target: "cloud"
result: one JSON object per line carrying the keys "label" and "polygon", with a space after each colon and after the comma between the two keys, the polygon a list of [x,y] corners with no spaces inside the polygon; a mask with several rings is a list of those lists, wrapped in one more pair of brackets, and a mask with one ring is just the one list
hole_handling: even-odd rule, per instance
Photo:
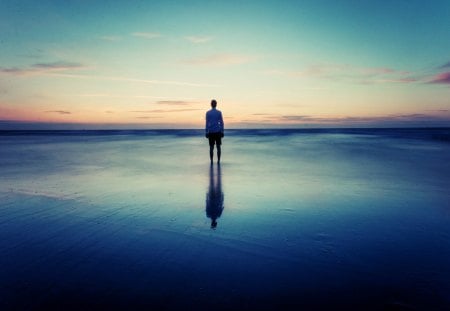
{"label": "cloud", "polygon": [[79,63],[69,62],[55,62],[51,63],[39,63],[32,65],[33,68],[51,70],[58,70],[77,69],[85,67],[83,65]]}
{"label": "cloud", "polygon": [[17,67],[9,67],[11,68],[0,67],[0,73],[8,74],[21,75],[32,75],[49,73],[56,72],[71,70],[78,70],[86,68],[83,64],[79,63],[71,62],[66,62],[58,61],[60,62],[43,63],[39,63],[26,67],[19,68]]}
{"label": "cloud", "polygon": [[450,71],[448,72],[446,72],[435,75],[429,83],[438,84],[450,84]]}
{"label": "cloud", "polygon": [[8,68],[4,67],[0,67],[0,73],[11,74],[20,74],[24,72],[26,72],[26,70],[15,67],[10,67]]}
{"label": "cloud", "polygon": [[132,36],[137,37],[148,39],[153,39],[158,38],[163,36],[159,33],[153,32],[135,32],[131,34]]}
{"label": "cloud", "polygon": [[183,103],[198,103],[195,101],[169,100],[172,98],[170,97],[162,96],[140,95],[128,95],[122,94],[102,93],[84,93],[80,94],[68,94],[68,96],[76,96],[85,98],[119,98],[132,99],[154,99],[161,100],[156,103],[161,104],[170,104],[174,105],[178,104],[180,105]]}
{"label": "cloud", "polygon": [[152,110],[142,110],[130,111],[128,112],[137,113],[160,113],[165,112],[165,110],[159,109],[154,109]]}
{"label": "cloud", "polygon": [[129,112],[136,113],[168,113],[181,112],[194,111],[198,111],[203,110],[205,109],[191,108],[186,108],[184,109],[159,109],[145,110],[131,111]]}
{"label": "cloud", "polygon": [[301,70],[285,70],[273,69],[262,72],[267,75],[278,76],[282,76],[294,78],[312,77],[323,78],[329,78],[334,75],[338,74],[349,73],[349,65],[310,65]]}
{"label": "cloud", "polygon": [[47,113],[54,113],[64,115],[70,114],[72,113],[68,111],[58,110],[54,110],[52,111],[44,111]]}
{"label": "cloud", "polygon": [[100,39],[107,41],[115,42],[123,40],[121,36],[101,36]]}
{"label": "cloud", "polygon": [[179,81],[155,80],[140,79],[123,77],[107,76],[99,76],[87,75],[73,74],[55,73],[50,74],[53,76],[69,78],[80,79],[84,79],[103,80],[112,81],[133,82],[150,84],[165,85],[185,86],[196,87],[217,87],[220,85],[209,84],[195,83]]}
{"label": "cloud", "polygon": [[398,114],[375,116],[325,116],[303,115],[278,115],[274,114],[261,118],[243,118],[237,121],[232,122],[233,126],[258,128],[259,127],[264,128],[284,127],[288,128],[313,127],[322,127],[326,128],[335,127],[411,127],[433,126],[446,127],[450,125],[450,115],[422,114],[418,113],[416,114]]}
{"label": "cloud", "polygon": [[450,61],[445,64],[443,64],[443,65],[438,67],[438,69],[445,69],[450,68]]}
{"label": "cloud", "polygon": [[419,81],[419,79],[410,77],[412,78],[407,78],[389,79],[379,79],[373,82],[384,83],[411,83]]}
{"label": "cloud", "polygon": [[450,110],[446,109],[429,109],[426,111],[439,112],[449,112]]}
{"label": "cloud", "polygon": [[142,95],[125,95],[106,93],[86,93],[82,94],[78,94],[70,95],[71,96],[88,97],[99,98],[105,97],[106,98],[136,98],[155,99],[166,99],[167,97],[158,96]]}
{"label": "cloud", "polygon": [[273,115],[266,118],[272,121],[280,123],[302,123],[343,124],[360,124],[362,123],[367,124],[376,123],[380,124],[384,123],[401,122],[433,122],[437,121],[450,122],[450,116],[441,116],[425,114],[394,114],[390,115],[369,117],[362,116],[362,117],[357,116],[355,117],[351,116],[333,117],[323,117],[304,115]]}
{"label": "cloud", "polygon": [[0,120],[0,130],[115,130],[119,129],[128,130],[133,130],[148,129],[152,130],[157,129],[171,129],[178,128],[182,129],[191,128],[195,129],[197,127],[189,123],[174,122],[164,123],[160,123],[140,121],[137,120],[131,123],[123,123],[119,122],[115,123],[110,122],[106,123],[76,123],[72,122],[68,123],[56,122],[38,122],[28,121],[6,120]]}
{"label": "cloud", "polygon": [[[401,84],[422,83],[445,84],[450,84],[450,71],[444,72],[430,77],[430,75],[414,73],[409,71],[398,70],[388,67],[361,67],[344,64],[317,64],[307,66],[300,70],[288,70],[272,69],[261,72],[266,75],[290,78],[309,78],[320,79],[338,82],[347,82],[359,84]],[[450,62],[438,67],[442,69],[450,68]]]}
{"label": "cloud", "polygon": [[284,70],[274,69],[263,71],[263,74],[271,76],[277,76],[291,78],[310,78],[321,79],[339,82],[343,81],[362,84],[397,83],[413,83],[420,80],[414,77],[413,77],[411,72],[397,70],[387,67],[359,67],[351,65],[341,64],[317,64],[313,65],[310,65],[300,70]]}
{"label": "cloud", "polygon": [[193,103],[192,102],[177,100],[161,100],[163,101],[158,101],[157,104],[162,105],[179,106],[189,105]]}
{"label": "cloud", "polygon": [[192,65],[209,66],[223,66],[243,64],[250,62],[256,58],[247,55],[231,54],[215,54],[212,55],[196,58],[191,59],[183,61],[184,64]]}
{"label": "cloud", "polygon": [[359,68],[356,70],[360,71],[361,74],[370,75],[389,74],[393,74],[397,73],[397,71],[391,68],[385,67],[362,67],[364,68]]}
{"label": "cloud", "polygon": [[184,39],[185,39],[192,43],[199,44],[208,42],[212,40],[214,38],[210,36],[185,36]]}
{"label": "cloud", "polygon": [[136,119],[149,119],[162,118],[162,116],[140,116],[136,117]]}

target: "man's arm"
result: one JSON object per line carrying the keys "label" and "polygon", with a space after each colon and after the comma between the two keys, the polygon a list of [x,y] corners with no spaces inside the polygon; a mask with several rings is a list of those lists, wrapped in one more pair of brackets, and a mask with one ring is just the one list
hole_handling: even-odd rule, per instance
{"label": "man's arm", "polygon": [[222,113],[220,113],[220,123],[222,138],[224,135],[224,123]]}
{"label": "man's arm", "polygon": [[205,118],[205,137],[207,138],[209,137],[208,124],[208,113],[206,113]]}

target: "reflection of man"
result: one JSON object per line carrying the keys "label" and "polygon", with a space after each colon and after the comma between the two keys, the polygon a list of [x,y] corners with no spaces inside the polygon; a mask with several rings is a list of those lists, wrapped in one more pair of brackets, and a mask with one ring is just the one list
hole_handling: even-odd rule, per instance
{"label": "reflection of man", "polygon": [[208,218],[211,218],[211,228],[216,228],[217,224],[217,220],[221,215],[224,208],[224,195],[222,191],[221,181],[221,177],[220,165],[217,166],[217,173],[215,177],[214,170],[214,166],[210,166],[210,173],[209,171],[210,176],[208,192],[206,196],[206,214]]}
{"label": "reflection of man", "polygon": [[221,140],[224,136],[224,124],[222,115],[221,111],[216,109],[217,104],[216,100],[211,100],[211,109],[206,113],[206,117],[205,136],[209,139],[210,153],[210,157],[211,165],[213,162],[213,155],[214,145],[216,145],[217,151],[218,163],[220,163],[221,153]]}

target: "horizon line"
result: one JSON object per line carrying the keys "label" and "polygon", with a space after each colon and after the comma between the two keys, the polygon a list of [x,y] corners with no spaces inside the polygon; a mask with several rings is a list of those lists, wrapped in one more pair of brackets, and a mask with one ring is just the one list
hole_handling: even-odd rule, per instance
{"label": "horizon line", "polygon": [[[406,126],[405,125],[399,126],[388,125],[384,126],[376,125],[378,126],[325,126],[281,127],[240,127],[226,128],[225,131],[258,130],[342,130],[375,129],[450,129],[450,125],[424,125],[420,126],[416,125]],[[21,128],[23,129],[14,128],[8,129],[0,127],[0,132],[24,132],[28,131],[37,132],[43,132],[80,131],[204,131],[204,128]]]}
{"label": "horizon line", "polygon": [[[70,122],[55,122],[0,119],[0,131],[26,131],[41,130],[45,131],[60,130],[143,130],[166,130],[170,129],[177,130],[200,130],[205,128],[197,123],[189,123],[185,122],[175,123],[118,123],[92,123]],[[450,128],[450,120],[397,120],[399,121],[390,120],[380,121],[351,122],[315,123],[263,123],[229,122],[225,130],[252,129],[270,129],[274,130],[279,129],[346,129],[393,128]]]}

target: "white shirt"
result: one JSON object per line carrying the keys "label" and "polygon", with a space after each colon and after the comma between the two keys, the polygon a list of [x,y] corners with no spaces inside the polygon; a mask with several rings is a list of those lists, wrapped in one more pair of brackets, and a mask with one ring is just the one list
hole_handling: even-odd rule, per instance
{"label": "white shirt", "polygon": [[206,124],[205,129],[206,133],[216,133],[223,132],[224,130],[224,124],[221,111],[220,111],[215,108],[213,108],[206,112]]}

